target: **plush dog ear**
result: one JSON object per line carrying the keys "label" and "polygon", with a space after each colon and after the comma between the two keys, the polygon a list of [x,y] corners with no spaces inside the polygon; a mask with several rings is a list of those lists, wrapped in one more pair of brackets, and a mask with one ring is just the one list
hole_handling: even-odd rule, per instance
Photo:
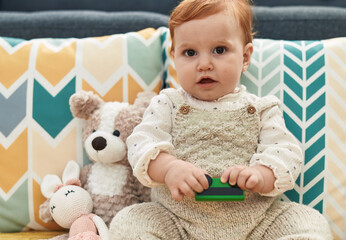
{"label": "plush dog ear", "polygon": [[143,110],[143,111],[148,107],[151,100],[156,94],[157,93],[146,91],[144,92],[142,92],[138,93],[138,94],[133,105],[138,109],[142,108]]}
{"label": "plush dog ear", "polygon": [[50,199],[47,199],[45,202],[40,205],[39,210],[39,217],[42,221],[46,223],[51,222],[55,221],[54,220],[52,217],[51,212],[50,214],[50,209],[49,205],[50,203]]}
{"label": "plush dog ear", "polygon": [[102,99],[97,95],[90,91],[88,92],[84,91],[80,91],[72,95],[69,100],[70,108],[71,111],[74,117],[80,118],[87,119],[95,109],[99,109],[103,104],[104,103]]}

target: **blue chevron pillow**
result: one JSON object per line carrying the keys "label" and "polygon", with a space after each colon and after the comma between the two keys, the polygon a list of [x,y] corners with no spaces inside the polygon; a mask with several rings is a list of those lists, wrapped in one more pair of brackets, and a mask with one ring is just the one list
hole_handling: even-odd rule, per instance
{"label": "blue chevron pillow", "polygon": [[[294,189],[285,193],[281,198],[285,201],[293,201],[312,206],[326,216],[330,223],[336,239],[346,239],[345,227],[346,219],[345,213],[346,209],[345,203],[346,181],[345,125],[346,113],[345,108],[346,84],[345,80],[346,72],[346,38],[319,41],[291,41],[260,39],[254,39],[254,51],[250,66],[241,79],[241,84],[245,85],[250,92],[259,96],[274,95],[281,99],[285,122],[287,127],[299,141],[305,154],[305,161],[300,175],[296,182]],[[166,87],[178,87],[178,83],[173,61],[168,53],[170,48],[170,38],[166,36],[163,55],[165,65]]]}

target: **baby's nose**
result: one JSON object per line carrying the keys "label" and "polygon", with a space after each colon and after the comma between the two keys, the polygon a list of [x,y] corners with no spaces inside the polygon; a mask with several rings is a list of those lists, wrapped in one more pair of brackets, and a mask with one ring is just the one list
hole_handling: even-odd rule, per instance
{"label": "baby's nose", "polygon": [[202,58],[201,56],[197,67],[198,71],[209,71],[213,70],[213,65],[211,60],[210,57],[206,56],[202,56]]}

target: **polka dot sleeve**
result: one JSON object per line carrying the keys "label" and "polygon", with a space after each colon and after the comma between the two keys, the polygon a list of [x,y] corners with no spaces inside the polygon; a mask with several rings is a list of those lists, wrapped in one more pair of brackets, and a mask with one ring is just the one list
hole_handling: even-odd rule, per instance
{"label": "polka dot sleeve", "polygon": [[156,158],[160,152],[166,152],[174,155],[172,141],[170,133],[172,126],[172,106],[171,102],[166,95],[160,94],[162,95],[155,96],[146,110],[143,116],[142,122],[136,126],[132,134],[127,138],[128,154],[128,158],[133,170],[134,174],[143,185],[150,187],[154,187],[162,184],[153,181],[150,177],[147,172],[150,161],[156,159]]}
{"label": "polka dot sleeve", "polygon": [[295,138],[286,127],[280,108],[277,106],[267,109],[261,113],[261,118],[259,142],[258,148],[256,154],[254,154],[250,162],[250,166],[263,165],[268,167],[273,170],[274,175],[276,178],[274,185],[274,190],[268,193],[260,195],[267,196],[276,196],[281,194],[284,192],[293,188],[295,181],[299,175],[303,159],[302,151],[297,140]]}

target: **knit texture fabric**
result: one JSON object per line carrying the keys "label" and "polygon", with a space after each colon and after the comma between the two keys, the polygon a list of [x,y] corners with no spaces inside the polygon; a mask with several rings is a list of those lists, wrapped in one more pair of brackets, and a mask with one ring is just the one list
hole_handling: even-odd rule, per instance
{"label": "knit texture fabric", "polygon": [[[311,208],[299,204],[282,202],[272,197],[265,197],[246,190],[244,202],[197,202],[193,199],[185,197],[183,201],[178,202],[173,199],[170,192],[166,186],[159,186],[152,189],[152,203],[136,204],[125,208],[118,213],[110,224],[110,239],[166,239],[173,240],[177,239],[198,240],[228,239],[235,240],[255,240],[264,239],[268,240],[287,239],[332,239],[327,221],[318,212]],[[251,157],[257,150],[260,127],[260,113],[266,109],[278,104],[278,100],[274,97],[256,98],[252,100],[240,99],[242,106],[234,110],[210,109],[206,110],[191,106],[185,100],[177,91],[170,89],[161,91],[168,96],[173,103],[172,116],[173,121],[171,135],[176,157],[192,163],[205,170],[214,177],[219,177],[227,167],[240,164],[249,166]],[[312,215],[314,220],[310,221]]]}
{"label": "knit texture fabric", "polygon": [[[170,89],[161,92],[170,98],[176,113],[171,134],[177,158],[193,163],[197,167],[204,169],[213,177],[219,177],[227,167],[235,165],[249,165],[250,159],[257,149],[259,133],[260,112],[278,103],[275,98],[265,98],[255,103],[250,103],[239,109],[230,111],[221,111],[217,108],[210,110],[202,110],[188,105],[177,91]],[[248,235],[251,231],[264,217],[266,211],[276,199],[270,197],[264,197],[246,190],[244,202],[197,202],[193,199],[187,198],[180,202],[174,201],[169,190],[166,186],[160,186],[152,189],[152,200],[162,204],[177,216],[192,239],[200,239],[200,236],[213,236],[217,239],[231,238],[238,239]]]}

